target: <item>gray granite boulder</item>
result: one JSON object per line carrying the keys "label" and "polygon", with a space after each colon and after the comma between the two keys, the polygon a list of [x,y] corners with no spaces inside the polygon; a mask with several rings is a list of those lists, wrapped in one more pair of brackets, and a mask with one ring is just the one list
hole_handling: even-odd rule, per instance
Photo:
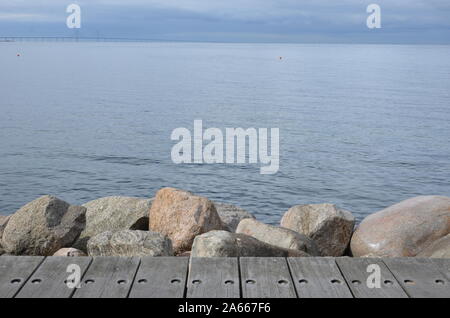
{"label": "gray granite boulder", "polygon": [[122,230],[124,231],[112,232],[108,231],[97,235],[91,238],[88,242],[87,247],[89,256],[125,256],[129,257],[134,256],[173,256],[173,251],[170,239],[158,233],[150,231],[128,230]]}
{"label": "gray granite boulder", "polygon": [[241,208],[234,205],[222,203],[214,202],[217,212],[224,225],[226,230],[230,232],[236,232],[236,229],[240,221],[244,219],[253,219],[255,218],[252,214]]}
{"label": "gray granite boulder", "polygon": [[297,232],[284,228],[265,224],[254,219],[243,219],[239,224],[237,228],[236,233],[244,234],[248,235],[268,244],[282,248],[302,251],[314,256],[318,256],[320,255],[316,244],[306,236]]}
{"label": "gray granite boulder", "polygon": [[2,238],[4,230],[5,229],[8,222],[11,216],[11,215],[6,216],[0,215],[0,255],[4,254],[4,250],[2,246]]}
{"label": "gray granite boulder", "polygon": [[148,230],[149,217],[149,213],[153,199],[149,199],[130,197],[115,196],[97,199],[82,205],[87,209],[86,216],[86,226],[80,235],[73,247],[85,251],[87,242],[90,238],[96,235],[107,231],[136,230]]}
{"label": "gray granite boulder", "polygon": [[308,257],[309,255],[304,252],[296,250],[291,250],[278,247],[265,243],[245,234],[231,233],[227,231],[210,231],[210,232],[197,236],[194,241],[191,253],[191,257]]}
{"label": "gray granite boulder", "polygon": [[69,246],[77,239],[85,225],[85,218],[86,208],[79,206],[73,206],[55,197],[47,195],[39,198],[27,204],[11,216],[3,232],[2,243],[4,249],[7,253],[15,255],[32,255],[51,256],[58,250],[64,247]]}
{"label": "gray granite boulder", "polygon": [[368,255],[383,257],[414,257],[432,245],[436,241],[450,234],[450,198],[441,196],[419,196],[401,202],[376,213],[370,215],[363,220],[356,230],[351,241],[351,251],[353,256],[360,257]]}
{"label": "gray granite boulder", "polygon": [[340,209],[332,204],[312,204],[308,205],[300,205],[290,208],[284,215],[281,221],[281,226],[305,235],[313,240],[318,247],[319,251],[322,256],[330,256],[337,257],[343,255],[349,244],[355,223],[355,218],[350,212]]}

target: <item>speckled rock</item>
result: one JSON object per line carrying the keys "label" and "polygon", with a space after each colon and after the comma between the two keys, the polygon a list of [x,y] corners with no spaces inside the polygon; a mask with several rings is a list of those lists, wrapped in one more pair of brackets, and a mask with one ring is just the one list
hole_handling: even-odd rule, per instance
{"label": "speckled rock", "polygon": [[165,188],[158,191],[150,211],[150,230],[160,233],[169,237],[172,242],[175,254],[180,254],[191,249],[193,241],[196,236],[209,231],[223,229],[222,223],[214,205],[211,201],[206,198],[194,195],[192,193],[172,188]]}
{"label": "speckled rock", "polygon": [[51,256],[58,250],[66,246],[70,246],[80,234],[85,225],[85,216],[86,208],[79,206],[73,206],[53,196],[43,196],[27,204],[10,217],[3,234],[2,243],[4,249],[7,253],[17,255],[32,255]]}
{"label": "speckled rock", "polygon": [[297,250],[305,252],[312,256],[318,256],[320,255],[316,244],[306,236],[297,232],[284,228],[265,224],[254,219],[244,219],[239,224],[237,228],[236,233],[244,234],[248,235],[268,244],[286,249]]}
{"label": "speckled rock", "polygon": [[441,196],[419,196],[401,202],[369,216],[364,219],[358,227],[353,236],[351,242],[351,249],[353,256],[359,257],[364,256],[369,254],[381,257],[414,257],[430,246],[434,242],[449,234],[450,230],[450,198]]}
{"label": "speckled rock", "polygon": [[429,258],[450,258],[450,234],[437,240],[420,252],[417,256],[418,257]]}
{"label": "speckled rock", "polygon": [[281,226],[305,235],[313,240],[318,245],[319,253],[323,256],[330,256],[337,257],[343,255],[349,244],[352,234],[355,222],[354,216],[349,212],[338,208],[332,204],[311,204],[309,205],[300,205],[290,208],[284,215],[281,221]]}
{"label": "speckled rock", "polygon": [[0,242],[3,235],[4,229],[5,229],[8,222],[11,217],[11,215],[3,216],[5,215],[0,215]]}
{"label": "speckled rock", "polygon": [[4,230],[5,229],[8,222],[11,216],[11,215],[6,216],[0,215],[0,255],[4,254],[4,250],[2,246],[2,238]]}
{"label": "speckled rock", "polygon": [[129,257],[134,256],[173,256],[173,251],[171,241],[166,237],[158,233],[150,231],[142,231],[122,230],[124,231],[112,232],[108,231],[97,235],[91,238],[88,242],[87,246],[89,256],[125,256]]}
{"label": "speckled rock", "polygon": [[87,210],[86,215],[86,226],[74,246],[76,248],[85,251],[87,242],[90,238],[96,235],[107,231],[136,230],[148,230],[149,216],[149,210],[151,206],[152,199],[129,197],[114,196],[97,199],[89,202],[83,205]]}
{"label": "speckled rock", "polygon": [[241,220],[246,219],[253,219],[255,218],[252,214],[241,208],[234,205],[222,203],[214,202],[217,212],[224,225],[226,230],[230,232],[235,232],[238,225]]}
{"label": "speckled rock", "polygon": [[210,232],[197,236],[194,241],[191,253],[191,257],[309,257],[307,253],[301,251],[285,249],[267,244],[245,234],[231,233],[227,231],[210,231]]}
{"label": "speckled rock", "polygon": [[62,248],[52,255],[55,256],[61,256],[72,257],[76,257],[87,256],[83,251],[73,248]]}

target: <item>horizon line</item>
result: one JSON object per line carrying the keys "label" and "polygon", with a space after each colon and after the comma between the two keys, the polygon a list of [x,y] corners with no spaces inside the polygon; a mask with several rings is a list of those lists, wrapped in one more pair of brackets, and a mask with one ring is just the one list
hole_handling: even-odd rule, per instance
{"label": "horizon line", "polygon": [[437,45],[446,46],[450,45],[450,42],[438,42],[434,43],[430,42],[393,42],[386,41],[360,42],[338,41],[334,42],[320,41],[271,41],[232,41],[220,40],[216,41],[212,40],[194,40],[190,39],[186,40],[176,39],[146,38],[111,37],[79,36],[16,36],[18,35],[8,36],[0,35],[0,43],[4,43],[17,42],[13,40],[24,40],[20,42],[24,42],[27,40],[39,40],[43,42],[46,40],[54,42],[68,40],[68,42],[80,42],[84,41],[95,42],[132,42],[155,43],[161,42],[170,43],[170,42],[177,43],[200,43],[223,44],[332,44],[355,45]]}

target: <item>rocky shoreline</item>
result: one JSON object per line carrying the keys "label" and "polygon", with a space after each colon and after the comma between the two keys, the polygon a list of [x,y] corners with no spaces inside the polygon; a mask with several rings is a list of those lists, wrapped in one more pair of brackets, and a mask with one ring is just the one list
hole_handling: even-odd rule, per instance
{"label": "rocky shoreline", "polygon": [[343,210],[332,204],[313,204],[292,206],[283,216],[278,227],[257,221],[254,216],[241,208],[223,203],[218,203],[182,190],[171,188],[163,188],[157,192],[155,198],[108,197],[95,200],[77,207],[52,196],[43,196],[27,204],[12,215],[0,217],[0,255],[79,256],[180,256],[205,257],[237,257],[241,256],[270,257],[348,256],[359,257],[417,257],[450,258],[450,198],[442,196],[423,196],[411,198],[368,216],[355,228],[355,219],[351,212]]}

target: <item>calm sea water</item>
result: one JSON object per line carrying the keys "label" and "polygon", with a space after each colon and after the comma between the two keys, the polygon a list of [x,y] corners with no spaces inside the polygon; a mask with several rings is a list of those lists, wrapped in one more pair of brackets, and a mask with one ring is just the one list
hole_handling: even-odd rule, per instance
{"label": "calm sea water", "polygon": [[[361,220],[364,216],[409,197],[427,194],[450,195],[450,46],[238,44],[160,43],[0,43],[0,214],[9,214],[40,195],[53,194],[73,204],[80,204],[102,196],[119,195],[151,197],[161,187],[170,186],[186,189],[215,200],[237,204],[251,211],[263,222],[278,223],[283,212],[295,204],[331,202],[351,211]],[[280,171],[275,175],[259,175],[259,165],[174,165],[169,157],[174,142],[170,140],[172,129],[179,127],[193,128],[193,119],[202,119],[205,127],[280,127]]]}

